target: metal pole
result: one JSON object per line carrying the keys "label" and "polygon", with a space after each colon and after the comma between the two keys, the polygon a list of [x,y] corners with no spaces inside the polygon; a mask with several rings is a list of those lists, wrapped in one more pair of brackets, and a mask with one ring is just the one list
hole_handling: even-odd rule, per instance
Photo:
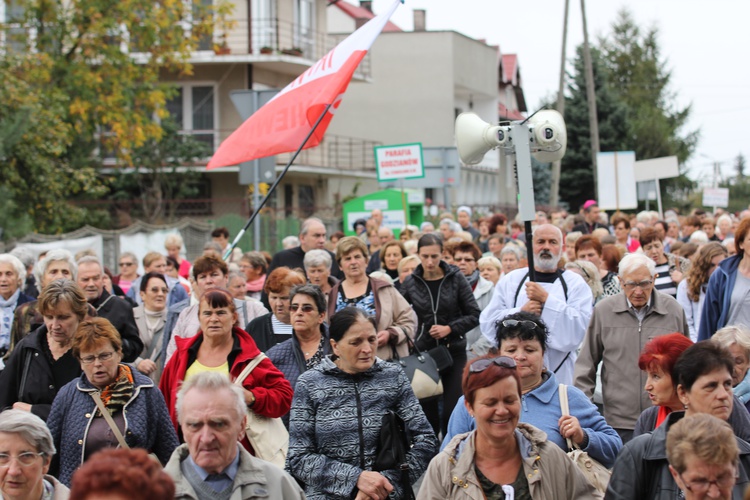
{"label": "metal pole", "polygon": [[[254,212],[258,211],[259,209],[261,199],[260,194],[260,161],[256,158],[253,162],[253,181],[254,185],[253,196],[253,206]],[[260,229],[260,224],[256,224],[253,229],[253,247],[255,251],[260,251],[260,240],[261,234]],[[257,92],[253,92],[253,110],[259,110],[259,95]]]}
{"label": "metal pole", "polygon": [[597,111],[593,72],[590,48],[588,37],[586,12],[585,9],[585,0],[581,0],[581,6],[583,26],[584,42],[584,58],[586,82],[586,90],[589,115],[591,144],[592,164],[595,199],[598,199],[597,160],[597,155],[600,151]]}
{"label": "metal pole", "polygon": [[[561,61],[558,90],[556,109],[564,117],[565,102],[564,97],[565,65],[566,57],[566,49],[568,22],[569,4],[569,0],[565,0],[563,32],[561,55]],[[559,203],[559,188],[561,173],[561,160],[557,160],[552,163],[552,182],[550,194],[550,205],[555,208]]]}
{"label": "metal pole", "polygon": [[250,217],[245,225],[235,238],[231,245],[227,249],[223,257],[227,261],[233,250],[248,228],[253,222],[275,190],[278,185],[284,177],[293,163],[304,147],[333,104],[327,104],[325,108],[301,144],[275,181],[270,187],[267,194],[262,200],[260,204]]}
{"label": "metal pole", "polygon": [[441,150],[441,155],[443,174],[443,193],[445,208],[446,211],[451,211],[451,207],[449,197],[448,175],[447,156],[446,152],[446,148],[442,147]]}

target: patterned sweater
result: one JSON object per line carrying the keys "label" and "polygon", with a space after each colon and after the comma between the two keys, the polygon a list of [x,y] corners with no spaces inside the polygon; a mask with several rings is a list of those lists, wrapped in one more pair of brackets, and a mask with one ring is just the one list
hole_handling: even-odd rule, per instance
{"label": "patterned sweater", "polygon": [[[290,443],[286,467],[294,476],[305,484],[305,494],[309,500],[346,500],[353,498],[358,478],[364,470],[371,470],[375,456],[382,416],[391,408],[402,418],[412,435],[413,446],[406,457],[410,467],[409,477],[412,484],[420,477],[437,451],[437,440],[413,392],[406,376],[399,366],[377,359],[372,368],[355,376],[342,371],[327,357],[317,366],[299,376],[292,405],[290,424]],[[395,488],[390,499],[402,498],[399,471],[389,470],[381,472]]]}

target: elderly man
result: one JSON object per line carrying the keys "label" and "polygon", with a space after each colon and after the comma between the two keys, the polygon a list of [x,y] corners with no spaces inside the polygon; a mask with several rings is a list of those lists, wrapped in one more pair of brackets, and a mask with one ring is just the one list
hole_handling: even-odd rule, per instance
{"label": "elderly man", "polygon": [[579,231],[584,234],[592,234],[595,229],[600,228],[608,229],[606,225],[602,224],[599,217],[600,215],[600,209],[597,202],[594,200],[587,200],[582,207],[583,218],[584,216],[584,222],[573,227],[572,231]]}
{"label": "elderly man", "polygon": [[460,225],[454,221],[448,218],[445,218],[440,221],[439,226],[439,230],[441,234],[443,242],[447,242],[451,238],[458,232],[461,231]]}
{"label": "elderly man", "polygon": [[[304,269],[304,256],[309,250],[316,249],[323,249],[326,241],[326,227],[319,218],[308,218],[302,224],[299,236],[300,244],[298,247],[292,248],[278,252],[274,255],[267,273],[269,276],[273,270],[279,267],[285,266],[294,269]],[[335,260],[333,253],[329,252],[333,261],[331,270],[331,274],[338,278],[342,277],[341,272]],[[264,305],[267,299],[264,298]]]}
{"label": "elderly man", "polygon": [[547,369],[554,372],[561,383],[572,384],[576,350],[583,339],[591,316],[593,299],[591,290],[582,277],[571,271],[557,269],[562,255],[562,234],[559,228],[548,223],[534,228],[533,237],[535,283],[528,280],[529,274],[527,268],[516,269],[502,277],[497,283],[491,302],[480,314],[480,325],[482,333],[491,343],[495,343],[497,321],[511,314],[524,311],[539,315],[548,327],[550,332],[545,362]]}
{"label": "elderly man", "polygon": [[245,434],[246,407],[242,388],[230,382],[226,376],[215,372],[202,372],[185,381],[178,392],[176,410],[185,443],[174,451],[164,470],[175,482],[175,498],[189,500],[242,499],[257,498],[280,499],[305,499],[304,494],[293,478],[277,466],[251,456],[239,443]]}
{"label": "elderly man", "polygon": [[644,254],[634,253],[624,256],[619,265],[619,276],[622,292],[604,299],[596,305],[575,368],[575,385],[591,398],[594,392],[598,365],[602,364],[601,370],[604,416],[625,442],[630,441],[638,416],[652,405],[644,389],[646,374],[638,368],[638,358],[644,345],[654,337],[676,332],[689,336],[689,329],[685,313],[677,301],[670,296],[654,290],[656,271],[655,262]]}
{"label": "elderly man", "polygon": [[96,310],[97,316],[109,320],[119,333],[122,341],[123,361],[132,363],[143,350],[143,345],[135,321],[131,305],[123,299],[109,294],[104,288],[102,265],[97,257],[85,256],[78,261],[77,282],[83,291],[89,304]]}

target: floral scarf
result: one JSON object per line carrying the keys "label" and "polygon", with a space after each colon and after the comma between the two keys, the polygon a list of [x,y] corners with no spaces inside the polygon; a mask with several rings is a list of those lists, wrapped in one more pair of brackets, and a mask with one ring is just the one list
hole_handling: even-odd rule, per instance
{"label": "floral scarf", "polygon": [[[134,379],[130,367],[120,363],[116,380],[101,391],[101,398],[108,411],[112,415],[122,410],[124,406],[132,397],[134,390]],[[101,415],[97,408],[97,416]]]}

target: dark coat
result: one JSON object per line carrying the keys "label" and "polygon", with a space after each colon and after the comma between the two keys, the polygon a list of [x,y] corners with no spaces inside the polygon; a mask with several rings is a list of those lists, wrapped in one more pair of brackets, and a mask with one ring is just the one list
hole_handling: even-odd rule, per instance
{"label": "dark coat", "polygon": [[[50,364],[42,344],[47,342],[47,327],[43,325],[19,341],[0,376],[0,411],[11,407],[16,402],[23,402],[32,405],[31,412],[44,420],[48,417],[53,402],[61,387],[56,386]],[[71,374],[70,380],[64,381],[63,385],[81,374],[80,367],[77,373]],[[25,372],[25,378],[22,391],[21,386]]]}
{"label": "dark coat", "polygon": [[255,342],[258,348],[262,352],[266,352],[277,344],[277,338],[273,331],[272,322],[272,317],[273,313],[268,313],[268,314],[255,318],[246,325],[245,331],[249,333]]}
{"label": "dark coat", "polygon": [[134,318],[132,305],[120,298],[111,295],[104,289],[102,295],[95,301],[90,304],[96,308],[98,317],[104,318],[110,321],[120,334],[122,341],[123,362],[133,362],[140,354],[143,350],[143,344],[140,338],[137,326]]}
{"label": "dark coat", "polygon": [[451,326],[451,333],[438,342],[447,345],[451,351],[464,351],[466,345],[465,334],[479,324],[480,311],[470,285],[458,268],[441,261],[440,265],[446,275],[438,293],[436,310],[433,314],[432,297],[430,290],[423,277],[423,268],[420,263],[411,275],[406,278],[401,287],[401,292],[404,297],[412,306],[417,315],[418,321],[416,340],[419,349],[427,349],[436,347],[436,342],[429,334],[429,330],[434,324]]}

